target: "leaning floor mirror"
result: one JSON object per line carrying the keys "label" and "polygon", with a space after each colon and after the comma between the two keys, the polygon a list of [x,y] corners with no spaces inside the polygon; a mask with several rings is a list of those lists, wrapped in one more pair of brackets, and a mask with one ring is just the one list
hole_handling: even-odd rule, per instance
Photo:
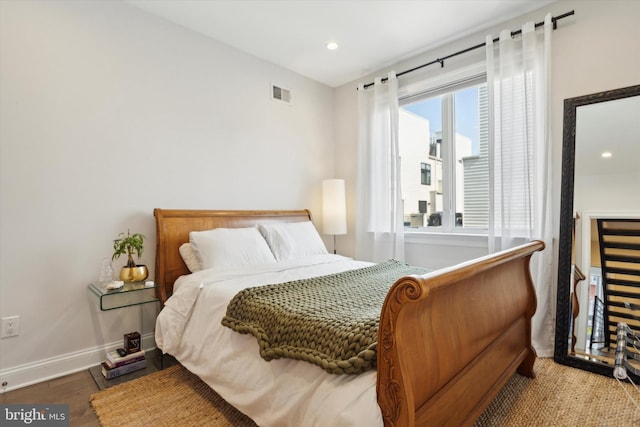
{"label": "leaning floor mirror", "polygon": [[557,362],[609,376],[620,373],[617,367],[623,364],[631,377],[636,369],[640,374],[640,344],[631,339],[635,335],[640,336],[640,85],[566,99],[564,103],[564,115],[560,225],[555,350],[554,357]]}

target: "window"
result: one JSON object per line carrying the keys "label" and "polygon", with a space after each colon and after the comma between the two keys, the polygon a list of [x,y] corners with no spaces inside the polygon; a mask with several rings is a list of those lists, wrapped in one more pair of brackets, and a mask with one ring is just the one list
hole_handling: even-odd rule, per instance
{"label": "window", "polygon": [[424,185],[431,185],[431,164],[427,163],[421,163],[421,184]]}
{"label": "window", "polygon": [[[412,94],[400,99],[399,133],[405,222],[410,227],[447,232],[460,231],[479,233],[487,233],[489,214],[488,111],[486,78],[482,76],[430,90],[424,90],[418,95]],[[422,222],[417,223],[415,214],[424,214]],[[420,166],[420,177],[417,176],[418,162]]]}

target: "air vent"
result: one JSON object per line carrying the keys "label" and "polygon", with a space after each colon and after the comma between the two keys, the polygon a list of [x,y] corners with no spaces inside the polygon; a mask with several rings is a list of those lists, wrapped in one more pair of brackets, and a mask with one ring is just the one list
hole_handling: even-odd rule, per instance
{"label": "air vent", "polygon": [[290,90],[282,88],[278,86],[274,85],[272,85],[272,99],[280,101],[289,104],[291,104],[291,94]]}

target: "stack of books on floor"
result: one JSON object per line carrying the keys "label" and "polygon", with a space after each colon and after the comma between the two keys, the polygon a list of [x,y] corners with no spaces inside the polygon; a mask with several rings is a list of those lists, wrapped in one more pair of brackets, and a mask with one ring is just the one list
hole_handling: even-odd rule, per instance
{"label": "stack of books on floor", "polygon": [[125,374],[146,368],[147,364],[144,350],[140,349],[139,351],[131,353],[118,352],[117,350],[107,353],[107,359],[102,364],[102,374],[107,379],[115,378]]}

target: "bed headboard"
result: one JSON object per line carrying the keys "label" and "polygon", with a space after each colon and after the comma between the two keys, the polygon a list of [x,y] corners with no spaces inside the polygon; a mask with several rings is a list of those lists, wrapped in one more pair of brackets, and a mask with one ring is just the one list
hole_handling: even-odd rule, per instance
{"label": "bed headboard", "polygon": [[254,210],[171,210],[155,208],[154,213],[156,224],[156,258],[155,273],[156,281],[159,285],[158,296],[163,304],[172,293],[175,280],[182,275],[188,274],[189,272],[179,252],[179,247],[184,243],[189,242],[189,231],[201,231],[219,228],[234,228],[249,227],[261,224],[277,222],[296,222],[312,220],[310,210],[282,210],[278,211]]}

